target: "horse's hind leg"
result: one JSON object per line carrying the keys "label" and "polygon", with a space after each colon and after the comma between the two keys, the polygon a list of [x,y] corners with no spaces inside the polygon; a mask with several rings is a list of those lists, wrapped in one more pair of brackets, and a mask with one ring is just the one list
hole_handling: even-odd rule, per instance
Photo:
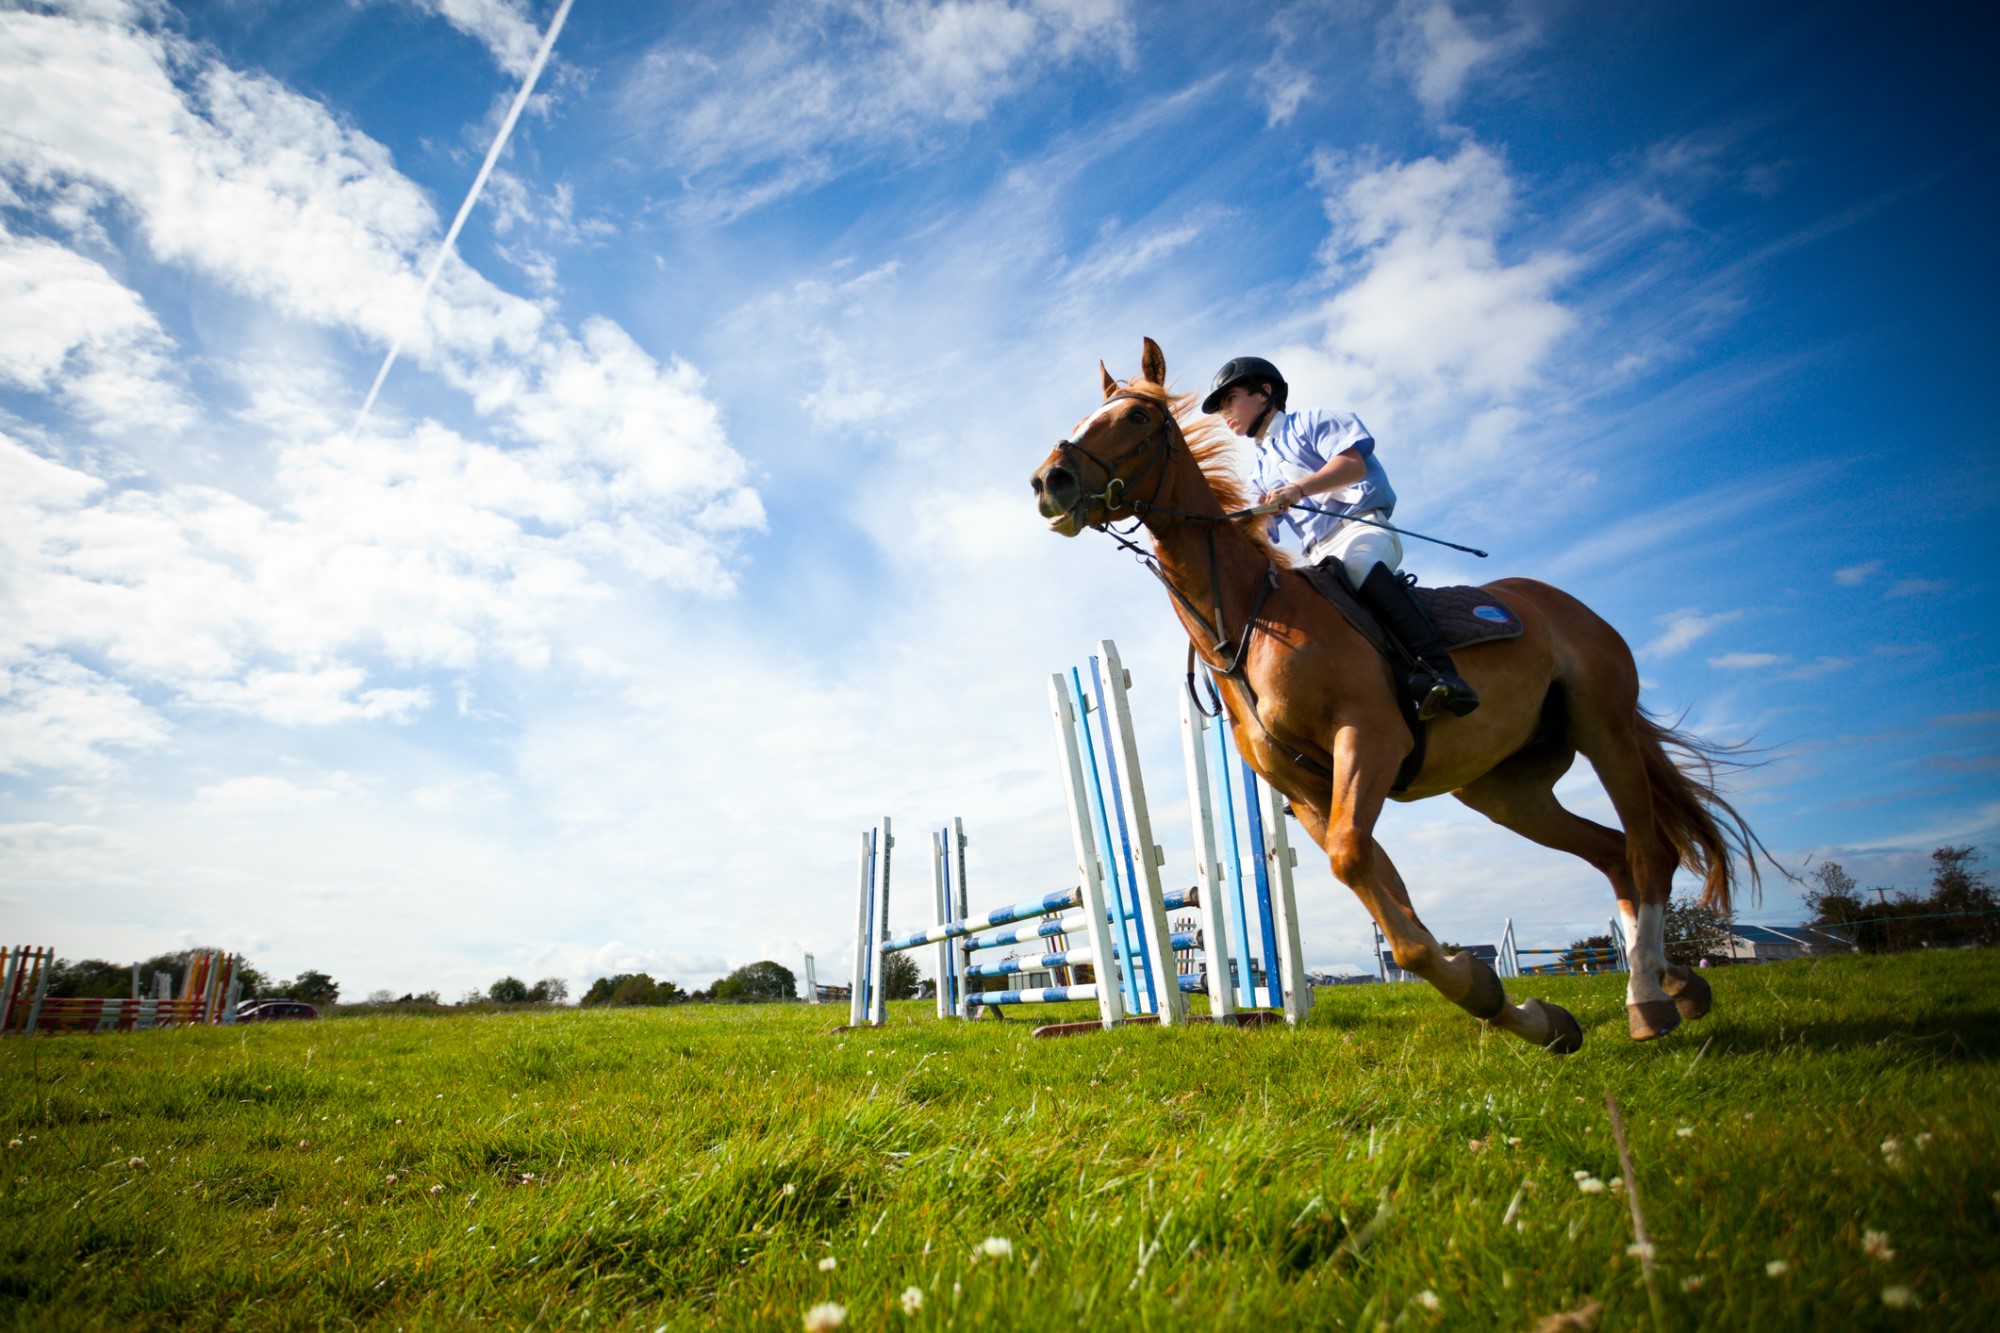
{"label": "horse's hind leg", "polygon": [[1590,760],[1624,827],[1630,886],[1618,896],[1629,944],[1628,1022],[1634,1040],[1661,1037],[1678,1025],[1684,1012],[1691,1018],[1707,1012],[1706,983],[1683,968],[1669,968],[1664,949],[1665,913],[1679,856],[1660,833],[1636,725],[1636,701],[1595,709],[1570,707],[1570,723],[1577,746]]}

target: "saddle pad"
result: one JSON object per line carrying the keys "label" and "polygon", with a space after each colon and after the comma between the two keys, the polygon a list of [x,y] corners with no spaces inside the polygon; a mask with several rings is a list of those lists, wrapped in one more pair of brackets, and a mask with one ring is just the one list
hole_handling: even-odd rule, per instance
{"label": "saddle pad", "polygon": [[1475,586],[1456,585],[1437,588],[1417,586],[1413,590],[1449,651],[1479,643],[1516,637],[1523,633],[1523,626],[1516,616],[1489,591]]}
{"label": "saddle pad", "polygon": [[[1461,585],[1431,588],[1417,585],[1413,591],[1449,651],[1479,643],[1515,637],[1523,633],[1523,625],[1499,599],[1483,588]],[[1308,580],[1377,651],[1394,658],[1399,656],[1378,621],[1360,602],[1349,585],[1339,559],[1333,557],[1300,570]]]}

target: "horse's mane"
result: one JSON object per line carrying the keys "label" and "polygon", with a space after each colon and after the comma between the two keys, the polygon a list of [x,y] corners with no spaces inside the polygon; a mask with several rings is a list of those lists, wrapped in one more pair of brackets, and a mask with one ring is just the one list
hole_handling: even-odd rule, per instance
{"label": "horse's mane", "polygon": [[[1124,391],[1144,396],[1171,413],[1204,480],[1225,512],[1248,508],[1261,498],[1247,487],[1235,467],[1242,450],[1240,438],[1227,428],[1220,416],[1200,414],[1197,394],[1176,395],[1164,386],[1136,378],[1123,384]],[[1267,518],[1238,519],[1234,526],[1280,567],[1290,566],[1290,557],[1269,538]]]}

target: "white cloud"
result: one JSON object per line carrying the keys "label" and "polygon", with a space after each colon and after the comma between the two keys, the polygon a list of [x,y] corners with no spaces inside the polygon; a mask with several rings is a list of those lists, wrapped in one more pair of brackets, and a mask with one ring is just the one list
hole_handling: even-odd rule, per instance
{"label": "white cloud", "polygon": [[1732,652],[1709,658],[1708,665],[1716,669],[1729,670],[1754,670],[1790,662],[1790,657],[1770,653]]}
{"label": "white cloud", "polygon": [[1385,45],[1392,61],[1410,80],[1414,93],[1433,117],[1448,114],[1474,73],[1509,58],[1536,40],[1534,25],[1515,15],[1508,23],[1487,19],[1467,19],[1447,0],[1401,0],[1385,23]]}
{"label": "white cloud", "polygon": [[1866,582],[1882,570],[1882,561],[1871,561],[1865,563],[1841,568],[1836,570],[1834,575],[1836,583],[1844,587],[1858,586]]}
{"label": "white cloud", "polygon": [[699,47],[668,41],[649,52],[621,93],[632,133],[682,176],[690,209],[729,217],[826,180],[887,149],[920,147],[939,127],[979,122],[999,102],[1066,65],[1128,58],[1132,38],[1123,0],[848,0],[810,7],[782,7],[749,35],[731,27],[727,41]]}
{"label": "white cloud", "polygon": [[59,656],[41,655],[0,668],[0,773],[23,774],[36,770],[95,778],[107,776],[120,765],[120,754],[155,748],[166,739],[166,728],[159,718],[123,684]]}
{"label": "white cloud", "polygon": [[[463,669],[489,656],[530,666],[548,661],[553,626],[627,577],[711,597],[732,592],[737,535],[763,525],[762,506],[698,372],[678,359],[662,363],[610,320],[587,318],[575,332],[454,260],[420,313],[421,268],[436,245],[437,213],[379,145],[273,80],[231,69],[165,30],[54,14],[10,11],[0,23],[0,179],[23,208],[119,211],[152,258],[247,299],[285,327],[331,331],[380,345],[410,326],[410,360],[462,392],[481,427],[472,436],[434,421],[382,418],[356,438],[339,433],[360,393],[294,341],[266,339],[218,367],[245,399],[237,419],[210,416],[202,439],[229,458],[230,485],[185,483],[144,473],[132,457],[73,459],[59,441],[0,438],[0,507],[10,615],[0,626],[0,663],[86,650],[182,703],[294,725],[407,720],[430,705],[428,685],[372,679],[386,670]],[[0,296],[28,316],[0,332],[0,378],[107,423],[151,414],[154,428],[185,424],[192,413],[167,367],[180,356],[142,301],[99,264],[52,242],[0,232]],[[39,689],[16,698],[47,705],[49,734],[68,734],[61,696]],[[98,764],[98,742],[37,750]]]}
{"label": "white cloud", "polygon": [[1655,661],[1679,654],[1719,626],[1738,620],[1743,613],[1735,610],[1706,616],[1697,607],[1674,611],[1658,618],[1664,628],[1662,633],[1638,651],[1637,656],[1644,660]]}
{"label": "white cloud", "polygon": [[223,712],[261,717],[284,726],[321,725],[347,721],[408,721],[431,704],[430,692],[424,688],[362,688],[368,675],[359,667],[337,664],[314,669],[293,671],[253,670],[240,680],[190,682],[182,691],[187,703]]}
{"label": "white cloud", "polygon": [[143,430],[170,434],[188,426],[195,416],[171,369],[174,346],[140,296],[117,281],[103,266],[53,241],[17,236],[0,223],[0,326],[0,382],[32,392],[57,394],[80,418],[105,431]]}
{"label": "white cloud", "polygon": [[526,0],[406,0],[416,8],[441,17],[454,28],[472,37],[486,47],[497,65],[512,75],[519,76],[526,74],[541,40],[541,31],[528,15]]}
{"label": "white cloud", "polygon": [[271,775],[246,776],[230,779],[199,789],[195,801],[205,812],[226,815],[246,815],[280,811],[296,811],[330,804],[356,791],[354,781],[345,774],[333,774],[325,785],[303,786],[285,778]]}
{"label": "white cloud", "polygon": [[[1328,157],[1318,163],[1332,229],[1320,255],[1327,275],[1339,288],[1313,315],[1320,332],[1309,345],[1282,347],[1274,354],[1291,381],[1296,404],[1338,402],[1358,412],[1379,440],[1424,440],[1426,448],[1397,456],[1397,482],[1441,501],[1458,494],[1520,484],[1507,444],[1524,419],[1509,409],[1533,396],[1540,426],[1561,398],[1545,384],[1552,356],[1577,321],[1558,290],[1575,261],[1560,252],[1542,252],[1511,261],[1501,253],[1501,240],[1512,228],[1517,206],[1513,181],[1499,156],[1470,141],[1452,155],[1381,165]],[[1544,469],[1559,472],[1560,459],[1543,458]]]}
{"label": "white cloud", "polygon": [[1944,591],[1950,586],[1950,580],[1931,580],[1919,578],[1900,579],[1883,594],[1886,599],[1898,599],[1929,595]]}

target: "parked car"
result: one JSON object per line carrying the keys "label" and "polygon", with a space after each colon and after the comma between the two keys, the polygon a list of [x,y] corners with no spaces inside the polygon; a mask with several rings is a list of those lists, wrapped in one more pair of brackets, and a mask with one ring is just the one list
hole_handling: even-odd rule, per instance
{"label": "parked car", "polygon": [[239,1008],[236,1022],[269,1021],[284,1019],[313,1019],[319,1016],[316,1007],[307,1003],[286,999],[272,999],[252,1002]]}

